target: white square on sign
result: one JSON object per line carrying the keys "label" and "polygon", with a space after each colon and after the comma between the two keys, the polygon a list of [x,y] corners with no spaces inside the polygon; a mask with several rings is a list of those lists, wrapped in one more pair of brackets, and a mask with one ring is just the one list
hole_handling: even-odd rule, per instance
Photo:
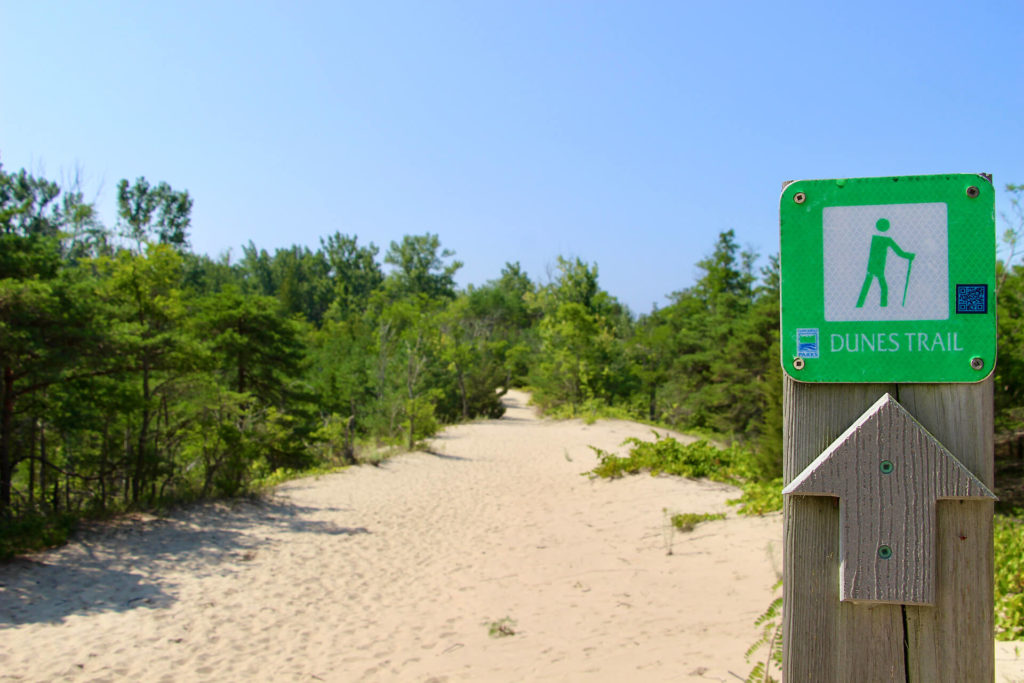
{"label": "white square on sign", "polygon": [[926,203],[825,207],[823,213],[824,314],[826,321],[941,320],[949,318],[947,207],[945,203]]}

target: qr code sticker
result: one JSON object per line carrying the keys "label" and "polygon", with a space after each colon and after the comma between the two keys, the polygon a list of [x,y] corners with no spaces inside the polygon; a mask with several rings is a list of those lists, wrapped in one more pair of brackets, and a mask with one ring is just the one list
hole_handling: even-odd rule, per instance
{"label": "qr code sticker", "polygon": [[961,314],[983,314],[987,313],[987,307],[988,299],[987,294],[988,286],[984,284],[958,284],[956,287],[956,313]]}

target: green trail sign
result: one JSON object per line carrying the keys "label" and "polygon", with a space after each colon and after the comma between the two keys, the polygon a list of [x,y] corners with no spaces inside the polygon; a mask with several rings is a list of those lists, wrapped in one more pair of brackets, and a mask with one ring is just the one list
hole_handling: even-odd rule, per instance
{"label": "green trail sign", "polygon": [[992,373],[996,357],[994,191],[990,178],[976,174],[795,181],[784,188],[780,205],[781,251],[781,352],[783,369],[795,380],[809,382],[977,382]]}

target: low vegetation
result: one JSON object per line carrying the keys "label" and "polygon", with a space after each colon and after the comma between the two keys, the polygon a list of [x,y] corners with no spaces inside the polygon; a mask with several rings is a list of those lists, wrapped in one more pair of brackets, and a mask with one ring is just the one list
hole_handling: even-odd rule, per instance
{"label": "low vegetation", "polygon": [[699,523],[725,519],[726,515],[723,513],[675,513],[670,516],[670,521],[673,527],[682,532],[689,532],[694,530]]}
{"label": "low vegetation", "polygon": [[644,441],[633,437],[624,441],[622,445],[631,447],[625,457],[591,446],[600,462],[587,476],[613,479],[645,472],[655,476],[661,474],[693,478],[705,478],[738,486],[742,491],[741,497],[727,502],[737,505],[739,514],[760,515],[782,509],[781,478],[761,479],[760,461],[752,451],[737,444],[722,448],[704,439],[685,444],[670,436],[654,431],[655,441]]}
{"label": "low vegetation", "polygon": [[632,436],[621,444],[631,446],[628,456],[624,457],[591,446],[601,462],[589,473],[593,476],[615,479],[627,474],[636,474],[644,470],[653,475],[666,474],[692,478],[708,478],[718,481],[729,481],[734,479],[735,464],[746,454],[739,447],[721,448],[703,440],[684,445],[674,438],[654,431],[655,441],[645,441]]}
{"label": "low vegetation", "polygon": [[78,525],[78,516],[70,514],[58,515],[31,515],[0,525],[0,561],[11,559],[17,554],[46,549],[64,544]]}
{"label": "low vegetation", "polygon": [[509,617],[505,617],[501,619],[487,623],[489,636],[493,638],[499,638],[508,637],[516,635],[515,627],[517,623]]}
{"label": "low vegetation", "polygon": [[[782,656],[782,617],[783,599],[778,595],[755,621],[753,625],[759,629],[759,636],[748,648],[745,654],[747,662],[754,661],[754,666],[745,680],[749,683],[777,683],[781,678]],[[773,587],[773,592],[778,593],[782,586],[781,578]]]}
{"label": "low vegetation", "polygon": [[1024,639],[1024,511],[1018,510],[1014,515],[996,514],[994,522],[995,571],[995,612],[996,638],[1002,640],[1015,640]]}

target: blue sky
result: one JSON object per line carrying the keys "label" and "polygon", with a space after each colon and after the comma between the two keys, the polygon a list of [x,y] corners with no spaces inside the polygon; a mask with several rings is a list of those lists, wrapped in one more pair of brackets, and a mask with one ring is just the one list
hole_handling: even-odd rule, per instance
{"label": "blue sky", "polygon": [[[598,263],[602,286],[639,313],[694,282],[696,261],[711,251],[718,232],[734,228],[739,242],[764,254],[778,252],[778,191],[786,179],[986,171],[994,174],[996,186],[1024,182],[1024,62],[1019,45],[1024,23],[1024,2],[872,2],[840,3],[496,1],[338,2],[0,2],[0,161],[9,172],[21,168],[56,179],[80,168],[108,226],[114,224],[114,188],[120,178],[165,181],[195,197],[191,240],[195,251],[238,256],[247,241],[269,250],[298,243],[316,248],[320,237],[338,231],[385,248],[403,235],[432,232],[466,264],[457,278],[462,286],[495,278],[506,261],[519,261],[534,280],[545,281],[558,254]],[[1009,210],[1000,190],[997,210]]]}

